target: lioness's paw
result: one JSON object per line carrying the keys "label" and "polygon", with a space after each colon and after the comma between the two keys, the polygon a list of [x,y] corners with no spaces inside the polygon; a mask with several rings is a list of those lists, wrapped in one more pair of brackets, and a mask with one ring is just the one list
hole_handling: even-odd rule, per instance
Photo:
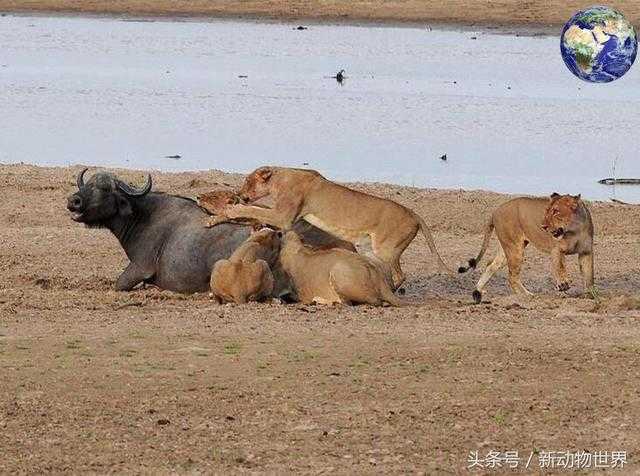
{"label": "lioness's paw", "polygon": [[565,292],[569,290],[570,288],[570,283],[568,282],[562,282],[557,284],[557,290],[561,292]]}
{"label": "lioness's paw", "polygon": [[228,218],[235,219],[240,218],[242,215],[242,209],[243,211],[242,205],[228,205],[224,207],[223,211],[224,215]]}

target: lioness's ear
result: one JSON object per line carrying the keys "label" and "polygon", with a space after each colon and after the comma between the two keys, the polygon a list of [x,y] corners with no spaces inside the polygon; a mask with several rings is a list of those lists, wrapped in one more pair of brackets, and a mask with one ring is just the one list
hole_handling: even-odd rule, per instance
{"label": "lioness's ear", "polygon": [[581,198],[581,194],[579,194],[573,197],[574,198],[577,200],[580,200]]}
{"label": "lioness's ear", "polygon": [[269,180],[272,175],[273,172],[271,168],[263,168],[258,172],[258,176],[259,176],[261,180],[265,182]]}

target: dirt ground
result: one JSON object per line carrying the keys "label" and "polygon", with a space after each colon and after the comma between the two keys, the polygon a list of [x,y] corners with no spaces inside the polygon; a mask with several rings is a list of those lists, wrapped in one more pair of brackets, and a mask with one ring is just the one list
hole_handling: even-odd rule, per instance
{"label": "dirt ground", "polygon": [[[115,238],[104,230],[86,228],[70,220],[64,208],[79,168],[42,168],[24,165],[0,166],[0,272],[0,473],[18,472],[271,473],[467,473],[469,451],[518,451],[526,457],[533,451],[627,451],[627,466],[615,474],[638,474],[640,470],[640,277],[640,206],[591,203],[596,229],[597,299],[582,297],[575,259],[569,259],[575,286],[566,296],[553,290],[546,256],[529,249],[523,282],[539,296],[529,300],[510,297],[503,273],[488,284],[485,304],[473,305],[470,294],[479,271],[454,279],[439,273],[423,239],[416,239],[403,257],[408,279],[404,308],[327,308],[298,305],[257,304],[217,306],[205,295],[183,296],[150,288],[129,293],[113,292],[114,281],[127,262]],[[384,185],[355,185],[364,190],[399,201],[417,211],[433,226],[435,239],[446,261],[455,266],[475,254],[481,242],[480,230],[489,211],[509,197],[489,192],[428,190]],[[239,183],[241,176],[214,172],[168,174],[154,173],[155,189],[191,196],[206,190]],[[143,177],[141,171],[120,173],[137,184]]]}
{"label": "dirt ground", "polygon": [[[350,21],[433,22],[470,24],[533,25],[562,25],[577,11],[589,5],[581,0],[442,0],[436,1],[412,0],[267,0],[93,0],[0,0],[0,11],[29,11],[178,16],[253,17],[290,20],[297,19],[335,20]],[[624,0],[610,1],[606,0],[595,3],[613,6],[623,12],[630,21],[637,25],[640,20],[640,3],[636,0]]]}

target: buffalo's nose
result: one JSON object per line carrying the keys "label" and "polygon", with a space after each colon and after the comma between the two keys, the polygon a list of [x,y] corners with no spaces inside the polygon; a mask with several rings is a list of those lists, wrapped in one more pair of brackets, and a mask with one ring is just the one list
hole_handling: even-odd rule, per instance
{"label": "buffalo's nose", "polygon": [[78,212],[81,211],[82,207],[82,200],[80,196],[76,195],[73,195],[68,198],[67,210],[74,212]]}

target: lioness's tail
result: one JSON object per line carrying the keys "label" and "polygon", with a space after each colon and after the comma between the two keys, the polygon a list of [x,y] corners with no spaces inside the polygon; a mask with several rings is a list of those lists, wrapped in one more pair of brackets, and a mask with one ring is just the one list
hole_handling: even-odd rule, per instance
{"label": "lioness's tail", "polygon": [[485,253],[487,249],[491,239],[493,232],[494,226],[491,218],[485,227],[485,233],[480,251],[476,258],[472,258],[468,260],[468,266],[462,266],[458,268],[458,273],[464,273],[471,269],[475,269],[481,260]]}
{"label": "lioness's tail", "polygon": [[436,248],[433,238],[429,229],[427,225],[421,217],[415,214],[417,220],[419,224],[420,229],[426,240],[429,248],[431,252],[435,255],[438,261],[440,268],[451,276],[455,276],[455,273],[449,269],[442,259]]}

